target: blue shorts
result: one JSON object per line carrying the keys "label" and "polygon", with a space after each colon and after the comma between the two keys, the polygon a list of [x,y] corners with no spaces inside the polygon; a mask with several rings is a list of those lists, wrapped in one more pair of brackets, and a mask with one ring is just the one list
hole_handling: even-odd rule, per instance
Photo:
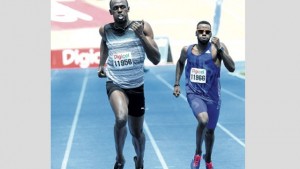
{"label": "blue shorts", "polygon": [[207,126],[205,126],[209,129],[215,129],[218,121],[220,110],[220,106],[218,103],[211,101],[204,100],[201,96],[198,96],[200,95],[189,93],[191,94],[187,94],[187,99],[190,106],[192,110],[195,117],[197,117],[198,113],[203,112],[207,112],[209,120]]}

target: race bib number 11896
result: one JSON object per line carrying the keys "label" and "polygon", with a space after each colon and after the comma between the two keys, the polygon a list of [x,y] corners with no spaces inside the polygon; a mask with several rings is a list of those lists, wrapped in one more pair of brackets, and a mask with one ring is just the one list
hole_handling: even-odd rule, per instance
{"label": "race bib number 11896", "polygon": [[206,83],[206,70],[204,69],[195,68],[191,68],[190,74],[190,78],[191,82],[198,83]]}

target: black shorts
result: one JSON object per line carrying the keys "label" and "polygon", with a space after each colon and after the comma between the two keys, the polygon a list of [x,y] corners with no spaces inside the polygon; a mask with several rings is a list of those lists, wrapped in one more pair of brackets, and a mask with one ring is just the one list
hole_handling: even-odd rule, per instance
{"label": "black shorts", "polygon": [[106,84],[106,88],[108,97],[110,97],[111,93],[116,90],[123,92],[128,99],[129,101],[128,110],[128,114],[132,116],[139,117],[145,114],[145,104],[144,89],[144,85],[142,85],[139,87],[130,89],[126,89],[122,88],[115,84],[111,81],[107,81]]}

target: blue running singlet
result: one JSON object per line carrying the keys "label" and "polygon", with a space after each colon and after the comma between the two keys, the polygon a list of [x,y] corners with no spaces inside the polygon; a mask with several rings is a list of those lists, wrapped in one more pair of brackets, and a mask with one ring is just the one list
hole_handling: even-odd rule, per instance
{"label": "blue running singlet", "polygon": [[189,45],[187,52],[187,62],[185,67],[186,87],[187,100],[190,106],[193,111],[194,116],[197,117],[198,113],[203,112],[207,112],[209,117],[208,123],[206,127],[209,129],[214,129],[216,126],[219,117],[221,101],[220,96],[221,85],[220,84],[220,68],[216,66],[212,58],[211,49],[211,43],[209,43],[206,49],[199,55],[195,55],[191,52],[194,45]]}
{"label": "blue running singlet", "polygon": [[209,101],[218,102],[219,102],[220,98],[220,92],[221,88],[220,81],[220,67],[217,67],[214,62],[212,58],[211,49],[211,43],[209,43],[205,51],[199,55],[195,55],[192,53],[192,49],[195,45],[191,45],[188,47],[187,54],[187,60],[185,68],[185,70],[186,90],[187,94],[192,93],[199,95],[205,100]]}

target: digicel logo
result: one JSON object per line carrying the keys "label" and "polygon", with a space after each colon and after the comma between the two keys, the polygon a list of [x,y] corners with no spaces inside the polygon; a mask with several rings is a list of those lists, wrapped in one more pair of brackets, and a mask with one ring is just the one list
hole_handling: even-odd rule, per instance
{"label": "digicel logo", "polygon": [[97,48],[91,48],[87,49],[70,49],[56,50],[52,50],[51,53],[51,68],[80,68],[97,67],[99,63],[100,59],[100,50]]}
{"label": "digicel logo", "polygon": [[129,58],[129,53],[125,53],[121,54],[118,54],[114,55],[114,59],[116,60],[120,60]]}

